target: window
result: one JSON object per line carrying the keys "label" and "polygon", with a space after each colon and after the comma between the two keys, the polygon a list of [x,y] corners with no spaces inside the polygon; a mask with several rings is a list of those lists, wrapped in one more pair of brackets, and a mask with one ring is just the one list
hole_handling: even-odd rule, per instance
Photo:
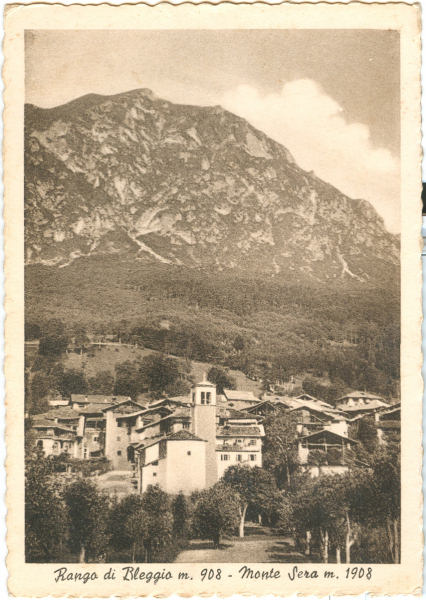
{"label": "window", "polygon": [[187,454],[188,456],[191,455],[191,451],[187,451]]}
{"label": "window", "polygon": [[117,436],[117,441],[120,441],[121,439],[121,437],[119,436]]}
{"label": "window", "polygon": [[192,392],[192,401],[195,405],[195,392]]}
{"label": "window", "polygon": [[238,462],[242,462],[242,455],[240,454],[237,455],[237,460]]}
{"label": "window", "polygon": [[210,404],[211,398],[211,392],[206,392],[206,404]]}
{"label": "window", "polygon": [[122,454],[121,450],[118,450],[117,453],[118,456],[121,456]]}
{"label": "window", "polygon": [[188,429],[190,428],[190,424],[186,422],[185,422],[182,424],[183,428],[184,429]]}
{"label": "window", "polygon": [[205,392],[201,392],[201,404],[203,404],[204,406],[205,402]]}
{"label": "window", "polygon": [[256,461],[256,456],[257,455],[253,454],[248,455],[250,456],[250,461]]}
{"label": "window", "polygon": [[157,473],[155,472],[153,472],[153,477],[156,477],[157,475]]}
{"label": "window", "polygon": [[256,445],[256,439],[250,439],[249,442],[249,444],[247,445],[252,446]]}
{"label": "window", "polygon": [[228,454],[221,454],[221,460],[224,461],[228,461],[230,457],[229,456]]}
{"label": "window", "polygon": [[98,436],[94,436],[93,439],[94,442],[97,442],[99,440]]}
{"label": "window", "polygon": [[42,440],[38,440],[37,442],[37,446],[39,449],[43,449],[43,442]]}

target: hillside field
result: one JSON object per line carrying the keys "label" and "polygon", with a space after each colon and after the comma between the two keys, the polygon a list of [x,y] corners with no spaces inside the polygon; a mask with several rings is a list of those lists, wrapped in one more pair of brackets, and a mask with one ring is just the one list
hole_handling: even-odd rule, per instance
{"label": "hillside field", "polygon": [[[63,363],[65,369],[82,369],[85,373],[87,378],[94,376],[98,372],[103,371],[107,371],[114,375],[115,365],[121,362],[140,359],[147,355],[158,352],[154,350],[144,349],[122,345],[108,347],[94,348],[89,352],[81,355],[73,352],[64,356]],[[257,397],[261,391],[261,386],[260,382],[251,380],[241,371],[230,369],[229,374],[236,379],[237,389],[248,391],[252,391]],[[201,381],[205,373],[206,375],[213,364],[205,362],[191,361],[192,369],[192,374],[196,381]],[[89,355],[94,352],[94,356]]]}

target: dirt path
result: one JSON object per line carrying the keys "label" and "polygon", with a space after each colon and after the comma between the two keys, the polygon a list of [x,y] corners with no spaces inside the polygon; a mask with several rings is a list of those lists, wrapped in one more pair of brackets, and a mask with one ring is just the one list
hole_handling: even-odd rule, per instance
{"label": "dirt path", "polygon": [[223,540],[220,549],[213,549],[211,541],[205,540],[193,540],[190,545],[189,549],[184,551],[179,554],[175,562],[180,563],[222,563],[236,562],[241,563],[260,562],[281,562],[290,563],[306,562],[306,557],[294,550],[292,538],[280,536],[265,532],[259,533],[246,536],[245,538],[235,538]]}

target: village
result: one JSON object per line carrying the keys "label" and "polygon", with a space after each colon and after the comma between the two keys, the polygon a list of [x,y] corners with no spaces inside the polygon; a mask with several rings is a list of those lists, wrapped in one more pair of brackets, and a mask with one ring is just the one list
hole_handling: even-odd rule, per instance
{"label": "village", "polygon": [[47,457],[65,457],[68,461],[63,477],[74,478],[72,463],[103,461],[104,468],[91,471],[91,477],[100,489],[111,495],[122,497],[135,492],[142,494],[152,485],[157,485],[168,494],[191,494],[208,488],[220,480],[230,466],[262,467],[264,463],[265,425],[275,414],[295,426],[292,442],[300,471],[309,473],[311,477],[345,473],[353,467],[362,466],[362,459],[357,454],[357,447],[362,445],[359,433],[366,422],[374,430],[377,444],[384,447],[388,439],[400,441],[400,403],[395,401],[391,404],[378,395],[364,391],[354,391],[336,400],[334,406],[304,392],[297,397],[265,393],[258,397],[251,391],[224,389],[221,394],[205,375],[202,381],[195,384],[188,395],[161,398],[143,402],[124,396],[92,394],[71,394],[70,398],[51,399],[48,412],[33,415],[27,419],[33,447]]}

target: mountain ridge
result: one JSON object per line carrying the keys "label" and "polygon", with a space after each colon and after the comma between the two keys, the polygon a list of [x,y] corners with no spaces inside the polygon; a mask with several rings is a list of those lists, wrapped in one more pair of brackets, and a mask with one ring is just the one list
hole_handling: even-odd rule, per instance
{"label": "mountain ridge", "polygon": [[140,89],[109,96],[90,94],[54,108],[44,109],[29,104],[25,108],[25,203],[27,264],[41,264],[64,268],[82,256],[118,254],[126,258],[213,271],[231,271],[319,282],[349,281],[360,283],[390,280],[398,272],[399,239],[385,229],[383,221],[368,201],[349,198],[327,183],[300,168],[288,150],[243,119],[221,108],[175,104],[157,97],[151,90]]}

